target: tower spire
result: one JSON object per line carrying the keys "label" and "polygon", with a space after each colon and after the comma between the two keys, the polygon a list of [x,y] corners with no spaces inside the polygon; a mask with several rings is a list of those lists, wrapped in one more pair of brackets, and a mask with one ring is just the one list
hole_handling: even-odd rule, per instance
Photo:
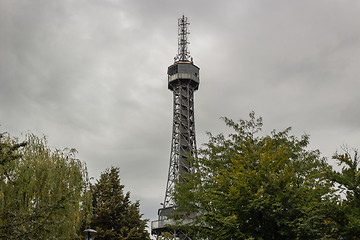
{"label": "tower spire", "polygon": [[180,61],[189,61],[190,56],[190,52],[188,50],[188,44],[190,44],[188,40],[188,36],[190,33],[188,30],[188,26],[191,24],[188,22],[188,18],[183,15],[182,16],[182,17],[178,19],[178,53],[175,58],[175,62]]}

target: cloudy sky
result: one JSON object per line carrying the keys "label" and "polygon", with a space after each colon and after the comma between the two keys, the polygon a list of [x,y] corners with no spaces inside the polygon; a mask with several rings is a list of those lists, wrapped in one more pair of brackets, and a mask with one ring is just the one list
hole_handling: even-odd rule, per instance
{"label": "cloudy sky", "polygon": [[264,133],[292,126],[294,135],[310,134],[311,148],[317,148],[328,158],[344,144],[359,148],[360,124],[360,0],[201,0],[195,1],[151,0],[0,0],[0,131],[22,138],[28,132],[48,136],[50,146],[58,148],[73,147],[79,151],[78,158],[86,163],[91,177],[98,178],[101,172],[111,166],[120,167],[122,182],[135,200],[140,200],[141,210],[147,218],[154,219],[164,197],[169,163],[172,120],[172,94],[167,88],[167,70],[177,52],[177,18],[184,14],[190,18],[190,50],[196,65],[200,67],[200,88],[195,94],[195,110],[197,142],[199,146],[207,140],[206,131],[217,133],[227,131],[219,117],[226,116],[234,119],[247,118],[251,110],[262,116],[264,121]]}

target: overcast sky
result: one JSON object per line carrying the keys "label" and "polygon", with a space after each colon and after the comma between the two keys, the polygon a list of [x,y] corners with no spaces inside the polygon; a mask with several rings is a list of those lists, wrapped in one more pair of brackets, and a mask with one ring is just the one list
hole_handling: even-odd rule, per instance
{"label": "overcast sky", "polygon": [[219,117],[226,116],[235,119],[248,118],[249,112],[254,111],[264,119],[264,135],[273,129],[282,130],[289,126],[293,127],[293,133],[299,136],[304,133],[310,134],[311,149],[320,149],[324,156],[329,157],[344,144],[359,148],[360,124],[360,0],[199,0],[195,1],[151,0],[0,0],[0,131],[22,138],[28,132],[47,136],[52,147],[61,148],[69,147],[78,149],[78,158],[86,163],[91,177],[98,178],[101,172],[111,166],[120,167],[121,181],[134,200],[140,200],[141,210],[145,217],[154,220],[164,196],[169,164],[172,120],[172,92],[167,89],[167,67],[173,63],[173,58],[177,52],[177,19],[184,13],[190,20],[189,49],[196,65],[200,68],[200,88],[195,94],[195,108],[196,130],[198,147],[207,140],[206,131],[216,133],[227,131]]}

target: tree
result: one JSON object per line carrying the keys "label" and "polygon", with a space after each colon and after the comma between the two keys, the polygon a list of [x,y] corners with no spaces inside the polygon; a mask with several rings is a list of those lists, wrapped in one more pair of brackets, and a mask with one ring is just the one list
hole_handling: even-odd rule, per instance
{"label": "tree", "polygon": [[222,134],[215,136],[209,133],[209,141],[198,153],[199,157],[191,160],[192,173],[183,175],[183,179],[177,183],[175,193],[177,207],[175,219],[181,219],[185,217],[192,218],[192,223],[185,226],[188,232],[201,239],[332,239],[335,235],[336,223],[331,213],[332,209],[336,209],[336,196],[332,197],[332,185],[326,177],[326,173],[330,168],[317,150],[307,150],[309,135],[304,135],[298,138],[290,134],[290,128],[280,132],[273,131],[269,136],[259,136],[262,126],[262,119],[256,117],[252,111],[249,120],[242,120],[236,122],[224,117],[225,124],[234,130],[227,138]]}
{"label": "tree", "polygon": [[340,213],[338,217],[339,229],[340,235],[345,239],[360,239],[360,164],[359,159],[358,150],[354,149],[352,150],[347,147],[343,147],[344,152],[340,153],[336,152],[333,157],[342,168],[340,172],[333,170],[330,174],[330,179],[337,183],[340,191],[345,198],[339,203]]}
{"label": "tree", "polygon": [[17,143],[10,142],[8,137],[7,139],[5,133],[0,133],[0,166],[2,166],[2,171],[3,171],[0,177],[5,177],[5,174],[7,174],[4,170],[4,166],[8,164],[9,163],[13,162],[20,158],[22,156],[17,153],[19,149],[25,146],[26,144],[25,142]]}
{"label": "tree", "polygon": [[130,192],[124,193],[124,185],[120,185],[119,168],[112,167],[101,174],[100,178],[91,188],[93,209],[94,213],[91,225],[98,232],[97,239],[102,240],[123,240],[127,239],[140,240],[145,240],[149,239],[149,233],[145,230],[146,226],[146,220],[141,219],[142,216],[139,212],[139,202],[132,203],[130,200]]}
{"label": "tree", "polygon": [[0,239],[79,239],[80,226],[84,223],[87,214],[90,210],[90,199],[87,192],[88,185],[87,172],[84,164],[75,158],[75,150],[53,150],[48,147],[46,137],[40,138],[32,134],[28,134],[25,143],[18,143],[17,139],[2,136],[0,140],[0,174]]}

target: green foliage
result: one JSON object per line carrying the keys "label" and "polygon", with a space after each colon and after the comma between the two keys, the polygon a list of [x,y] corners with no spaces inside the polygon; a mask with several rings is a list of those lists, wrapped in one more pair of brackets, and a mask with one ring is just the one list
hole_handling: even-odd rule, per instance
{"label": "green foliage", "polygon": [[130,192],[123,193],[124,185],[120,185],[119,169],[112,167],[101,174],[101,176],[97,183],[91,186],[92,200],[94,214],[91,225],[98,233],[96,239],[103,240],[123,240],[127,239],[138,240],[145,240],[149,239],[149,233],[145,230],[146,226],[146,220],[142,220],[139,211],[139,202],[132,203],[130,200]]}
{"label": "green foliage", "polygon": [[344,239],[360,239],[360,169],[358,152],[355,148],[352,152],[348,147],[344,147],[344,153],[340,154],[336,152],[333,157],[342,168],[340,172],[336,171],[332,171],[330,174],[330,179],[337,183],[340,190],[345,196],[345,198],[339,205],[340,213],[338,217],[339,227],[339,231]]}
{"label": "green foliage", "polygon": [[78,234],[91,205],[89,196],[87,192],[88,183],[86,167],[79,161],[75,157],[75,150],[51,150],[47,145],[46,137],[40,138],[30,133],[26,138],[26,144],[22,143],[18,143],[17,139],[1,136],[0,147],[0,223],[0,239],[79,239]]}
{"label": "green foliage", "polygon": [[159,239],[164,240],[173,240],[174,238],[173,234],[172,234],[169,232],[163,232],[159,238]]}
{"label": "green foliage", "polygon": [[25,142],[19,143],[10,142],[9,139],[5,139],[6,137],[4,133],[0,133],[0,166],[3,166],[8,164],[9,163],[13,162],[21,157],[22,156],[18,154],[18,150],[22,147],[23,147],[27,144]]}
{"label": "green foliage", "polygon": [[204,148],[199,150],[199,158],[191,160],[191,164],[194,169],[193,173],[183,177],[187,179],[176,184],[175,198],[177,203],[178,218],[195,216],[192,223],[187,226],[187,231],[202,239],[332,239],[336,225],[331,213],[336,207],[336,199],[332,197],[332,186],[326,177],[326,173],[330,168],[317,150],[313,151],[307,149],[309,138],[306,134],[298,138],[290,134],[290,128],[280,132],[273,131],[269,136],[259,136],[262,128],[262,118],[256,119],[254,113],[250,113],[250,120],[242,120],[236,122],[224,117],[225,124],[235,130],[227,138],[222,134],[215,136],[209,133],[209,141]]}

